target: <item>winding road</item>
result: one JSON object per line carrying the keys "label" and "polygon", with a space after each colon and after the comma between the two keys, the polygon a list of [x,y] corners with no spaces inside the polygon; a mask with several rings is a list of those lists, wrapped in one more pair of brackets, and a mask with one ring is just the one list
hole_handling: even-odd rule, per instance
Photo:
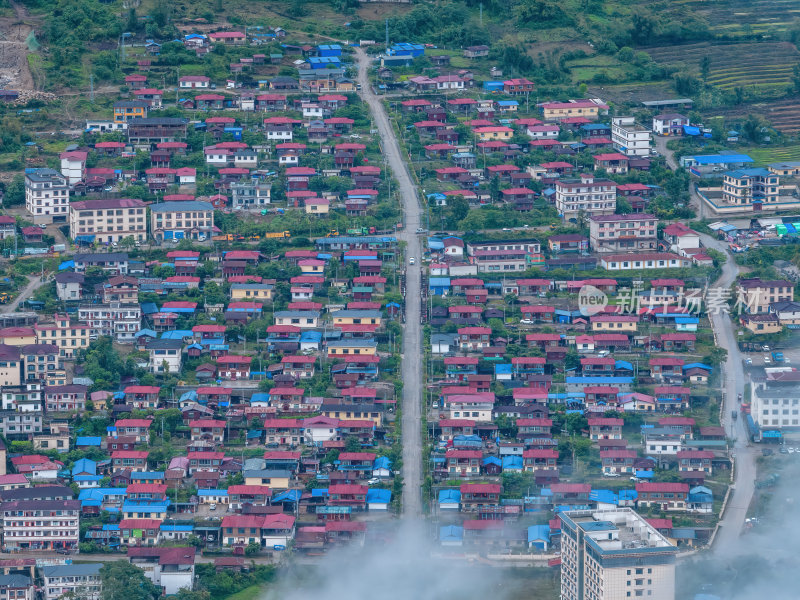
{"label": "winding road", "polygon": [[[723,366],[724,388],[725,397],[721,417],[721,422],[731,440],[732,455],[734,456],[734,478],[729,497],[715,537],[713,549],[717,553],[732,551],[743,529],[748,508],[753,497],[755,480],[757,476],[755,450],[749,442],[744,417],[736,420],[731,418],[731,410],[739,410],[737,395],[743,393],[745,382],[742,355],[738,348],[734,326],[728,314],[721,312],[709,314],[717,346],[728,350],[727,359]],[[723,288],[729,288],[739,274],[739,268],[727,251],[726,244],[704,234],[701,238],[704,246],[724,252],[728,259],[723,266],[721,276],[714,285]]]}
{"label": "winding road", "polygon": [[[754,483],[757,477],[756,460],[756,451],[749,442],[744,417],[737,420],[731,419],[731,410],[739,411],[738,395],[743,393],[746,380],[743,367],[743,357],[738,348],[734,324],[727,313],[717,312],[709,315],[717,346],[728,350],[727,358],[722,367],[724,398],[721,414],[721,423],[731,441],[731,448],[734,465],[734,477],[727,503],[714,539],[713,549],[715,553],[730,552],[736,544],[743,529],[748,509],[754,493]],[[721,288],[729,288],[739,274],[739,269],[729,252],[727,244],[708,235],[702,234],[701,239],[703,246],[723,252],[727,259],[722,268],[721,277],[711,285]],[[668,166],[673,169],[679,168],[673,152],[666,147],[670,138],[654,136],[655,147],[664,157]],[[693,186],[691,197],[699,219],[703,219],[705,206],[700,198],[694,193]]]}
{"label": "winding road", "polygon": [[403,384],[402,416],[403,466],[403,516],[410,520],[419,520],[423,517],[421,492],[422,486],[422,438],[421,423],[422,353],[420,320],[421,308],[421,274],[420,267],[421,245],[419,237],[415,232],[420,226],[422,213],[417,190],[409,173],[390,122],[380,98],[376,96],[370,85],[369,76],[370,58],[360,48],[356,48],[358,71],[357,80],[361,87],[360,95],[370,109],[382,142],[382,151],[398,184],[404,216],[404,229],[398,233],[399,240],[406,243],[406,263],[409,257],[416,258],[417,265],[408,265],[406,276],[405,309],[406,320],[403,337],[403,358],[401,371]]}

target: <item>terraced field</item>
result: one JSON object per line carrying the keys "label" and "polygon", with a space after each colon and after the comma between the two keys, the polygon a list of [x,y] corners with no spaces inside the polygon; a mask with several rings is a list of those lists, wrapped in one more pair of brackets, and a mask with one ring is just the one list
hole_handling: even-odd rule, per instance
{"label": "terraced field", "polygon": [[708,56],[710,60],[710,74],[707,82],[721,89],[728,90],[742,86],[763,96],[782,95],[791,80],[793,67],[800,59],[800,53],[794,45],[788,42],[777,42],[714,44],[705,41],[703,43],[647,48],[645,49],[657,63],[681,67],[696,74],[700,72],[700,63],[704,56]]}
{"label": "terraced field", "polygon": [[765,103],[759,103],[743,108],[738,107],[719,112],[730,119],[743,118],[748,114],[757,114],[763,117],[776,129],[786,134],[795,134],[800,132],[800,96],[796,96]]}
{"label": "terraced field", "polygon": [[694,12],[705,17],[711,30],[715,33],[730,36],[742,36],[750,34],[761,34],[770,37],[776,33],[786,30],[793,20],[800,17],[800,4],[795,0],[728,0],[724,2],[703,0],[671,0],[670,7],[682,7],[686,14]]}

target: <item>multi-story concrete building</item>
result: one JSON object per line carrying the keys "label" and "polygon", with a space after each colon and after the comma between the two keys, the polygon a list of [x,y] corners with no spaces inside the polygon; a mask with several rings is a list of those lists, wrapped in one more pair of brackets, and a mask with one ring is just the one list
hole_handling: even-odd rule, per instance
{"label": "multi-story concrete building", "polygon": [[235,210],[237,207],[244,210],[253,209],[261,209],[270,204],[271,200],[271,184],[266,182],[254,181],[248,181],[244,182],[235,182],[230,184],[230,189],[232,201],[232,206]]}
{"label": "multi-story concrete building", "polygon": [[214,226],[214,209],[211,203],[199,201],[170,201],[150,206],[151,216],[151,235],[157,242],[187,238],[196,239],[201,236],[210,237]]}
{"label": "multi-story concrete building", "polygon": [[528,253],[537,254],[541,252],[541,245],[539,241],[532,238],[527,239],[479,241],[471,242],[466,245],[467,253],[473,257],[476,252],[487,251],[498,251],[521,250]]}
{"label": "multi-story concrete building", "polygon": [[49,224],[55,222],[66,222],[69,214],[69,185],[66,177],[53,169],[44,168],[40,169],[33,169],[25,174],[25,189],[26,209],[32,217],[35,224]]}
{"label": "multi-story concrete building", "polygon": [[625,155],[631,157],[646,157],[650,155],[651,135],[651,131],[648,129],[636,124],[634,117],[614,117],[612,120],[612,142],[615,149]]}
{"label": "multi-story concrete building", "polygon": [[731,171],[725,173],[723,178],[722,199],[724,203],[742,206],[749,206],[755,204],[773,203],[778,202],[780,195],[780,176],[764,168],[751,168]]}
{"label": "multi-story concrete building", "polygon": [[793,283],[787,280],[762,280],[757,278],[739,280],[738,289],[738,299],[746,313],[769,313],[770,303],[794,301],[793,294],[794,288]]}
{"label": "multi-story concrete building", "polygon": [[148,111],[150,106],[148,102],[141,100],[128,100],[117,102],[113,106],[113,115],[114,123],[126,123],[131,119],[142,119],[147,117]]}
{"label": "multi-story concrete building", "polygon": [[86,563],[82,564],[47,565],[40,568],[43,580],[44,600],[58,600],[66,595],[84,600],[99,600],[101,588],[100,570],[103,563]]}
{"label": "multi-story concrete building", "polygon": [[59,349],[60,355],[65,358],[74,358],[76,351],[88,348],[90,337],[90,327],[86,325],[80,325],[71,322],[67,315],[55,313],[54,318],[54,323],[34,324],[38,344],[55,344]]}
{"label": "multi-story concrete building", "polygon": [[758,437],[763,435],[764,431],[790,429],[796,429],[800,427],[800,371],[791,371],[783,372],[767,372],[766,382],[754,384],[752,392],[751,416],[758,431],[749,433]]}
{"label": "multi-story concrete building", "polygon": [[95,339],[99,336],[104,335],[114,336],[118,342],[133,342],[135,333],[141,328],[141,307],[137,304],[109,303],[111,304],[85,305],[80,306],[78,310],[78,321],[90,327],[90,339]]}
{"label": "multi-story concrete building", "polygon": [[614,214],[610,215],[597,215],[590,217],[589,222],[591,247],[596,252],[623,252],[639,250],[645,250],[654,251],[657,247],[657,232],[658,218],[651,214],[629,214],[625,215]]}
{"label": "multi-story concrete building", "polygon": [[582,174],[579,179],[560,179],[555,182],[555,202],[556,208],[564,220],[575,222],[581,212],[587,216],[600,215],[609,215],[614,214],[616,207],[616,182],[606,179],[595,179],[591,174]]}
{"label": "multi-story concrete building", "polygon": [[608,510],[584,510],[561,513],[562,528],[561,545],[561,600],[619,600],[639,597],[657,600],[675,600],[675,567],[677,548],[631,508],[615,508]]}
{"label": "multi-story concrete building", "polygon": [[0,344],[0,383],[3,387],[10,386],[18,386],[21,382],[21,356],[19,347],[5,344]]}
{"label": "multi-story concrete building", "polygon": [[121,198],[79,201],[72,204],[70,214],[70,235],[74,240],[93,241],[104,243],[117,242],[127,237],[132,237],[137,241],[145,241],[147,232],[146,205],[142,200]]}
{"label": "multi-story concrete building", "polygon": [[60,371],[62,368],[59,357],[59,348],[54,344],[47,344],[43,343],[23,346],[20,350],[23,362],[23,367],[24,377],[27,382],[34,380],[43,382],[48,380],[48,375],[56,371]]}
{"label": "multi-story concrete building", "polygon": [[24,500],[4,502],[0,505],[3,521],[3,543],[6,549],[31,550],[52,550],[77,548],[79,537],[79,520],[80,502],[76,500]]}
{"label": "multi-story concrete building", "polygon": [[158,117],[154,118],[127,118],[127,125],[128,142],[135,144],[148,145],[154,143],[176,141],[179,139],[185,138],[187,130],[187,120],[179,118],[165,117]]}

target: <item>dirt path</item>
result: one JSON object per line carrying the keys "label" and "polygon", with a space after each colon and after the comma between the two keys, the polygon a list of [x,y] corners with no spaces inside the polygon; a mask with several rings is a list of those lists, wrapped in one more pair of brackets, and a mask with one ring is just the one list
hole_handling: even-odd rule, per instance
{"label": "dirt path", "polygon": [[34,27],[30,16],[26,8],[13,0],[8,0],[16,16],[0,18],[0,88],[20,90],[35,90],[33,77],[28,62],[28,54],[30,54],[26,41]]}

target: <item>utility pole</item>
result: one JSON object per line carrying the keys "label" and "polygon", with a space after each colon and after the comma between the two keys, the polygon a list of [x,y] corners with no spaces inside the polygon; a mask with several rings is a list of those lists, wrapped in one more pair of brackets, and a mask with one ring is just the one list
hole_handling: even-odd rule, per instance
{"label": "utility pole", "polygon": [[90,74],[90,100],[91,104],[94,104],[94,95],[93,78],[93,74]]}
{"label": "utility pole", "polygon": [[387,51],[388,51],[389,47],[389,34],[388,23],[388,19],[389,18],[385,19],[385,43]]}

